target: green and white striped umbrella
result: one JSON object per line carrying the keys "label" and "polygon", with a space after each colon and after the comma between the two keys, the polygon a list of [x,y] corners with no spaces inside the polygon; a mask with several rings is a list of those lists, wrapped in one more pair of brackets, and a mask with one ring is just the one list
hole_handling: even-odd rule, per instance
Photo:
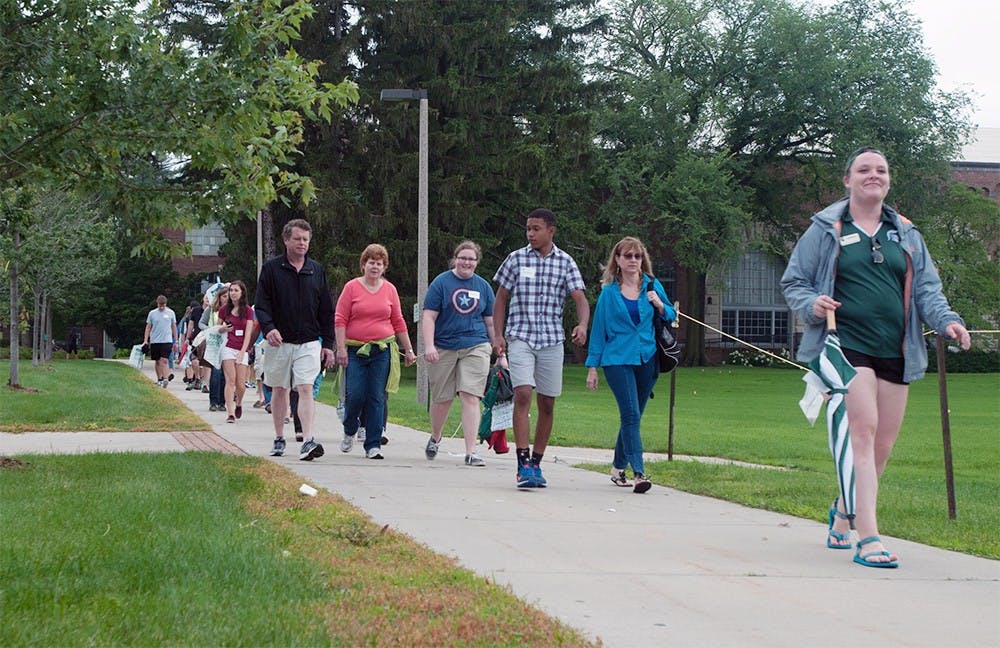
{"label": "green and white striped umbrella", "polygon": [[815,420],[819,405],[810,412],[807,402],[817,403],[816,395],[826,394],[826,414],[829,436],[829,447],[835,463],[842,501],[852,526],[855,513],[855,486],[854,463],[849,431],[849,424],[845,399],[849,386],[857,372],[844,356],[837,333],[832,311],[828,311],[828,332],[822,352],[808,364],[810,369],[803,379],[807,384],[806,395],[800,404],[812,424]]}

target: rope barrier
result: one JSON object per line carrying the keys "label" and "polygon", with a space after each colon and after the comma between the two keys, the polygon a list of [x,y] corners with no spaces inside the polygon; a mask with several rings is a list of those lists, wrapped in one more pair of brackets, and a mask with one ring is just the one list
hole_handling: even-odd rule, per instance
{"label": "rope barrier", "polygon": [[802,370],[808,372],[809,368],[756,346],[698,320],[678,310],[677,314],[705,328],[724,336],[761,353]]}

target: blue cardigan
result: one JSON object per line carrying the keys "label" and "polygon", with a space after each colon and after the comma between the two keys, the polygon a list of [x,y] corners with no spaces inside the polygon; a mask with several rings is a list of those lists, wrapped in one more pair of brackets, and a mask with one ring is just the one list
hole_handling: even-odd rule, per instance
{"label": "blue cardigan", "polygon": [[589,337],[588,357],[585,364],[589,367],[620,365],[644,365],[655,354],[655,345],[652,318],[659,315],[646,298],[646,287],[651,279],[654,288],[665,307],[664,319],[669,322],[676,318],[676,313],[661,283],[656,279],[644,274],[643,287],[638,302],[640,320],[638,324],[634,323],[623,301],[618,280],[604,286],[599,296]]}

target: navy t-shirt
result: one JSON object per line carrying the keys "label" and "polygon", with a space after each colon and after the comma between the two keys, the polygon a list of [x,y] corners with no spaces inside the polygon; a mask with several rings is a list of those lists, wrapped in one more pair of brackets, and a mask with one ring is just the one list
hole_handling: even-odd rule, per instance
{"label": "navy t-shirt", "polygon": [[437,348],[452,350],[469,348],[489,341],[483,317],[492,317],[495,296],[492,288],[486,280],[474,273],[468,280],[461,279],[450,270],[439,274],[429,286],[425,297],[424,308],[438,313],[435,323],[434,343]]}

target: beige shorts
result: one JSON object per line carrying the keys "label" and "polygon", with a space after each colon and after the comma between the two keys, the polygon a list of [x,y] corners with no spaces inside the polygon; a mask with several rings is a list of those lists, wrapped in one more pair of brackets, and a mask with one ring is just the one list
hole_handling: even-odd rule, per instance
{"label": "beige shorts", "polygon": [[451,401],[460,391],[480,397],[483,395],[489,375],[491,347],[487,342],[470,348],[455,350],[439,350],[440,360],[435,364],[428,363],[428,378],[431,388],[431,402],[440,402]]}
{"label": "beige shorts", "polygon": [[312,385],[320,371],[321,359],[321,343],[317,340],[302,344],[292,344],[284,343],[277,347],[268,346],[264,355],[264,383],[268,386],[274,388],[289,388],[301,385]]}

